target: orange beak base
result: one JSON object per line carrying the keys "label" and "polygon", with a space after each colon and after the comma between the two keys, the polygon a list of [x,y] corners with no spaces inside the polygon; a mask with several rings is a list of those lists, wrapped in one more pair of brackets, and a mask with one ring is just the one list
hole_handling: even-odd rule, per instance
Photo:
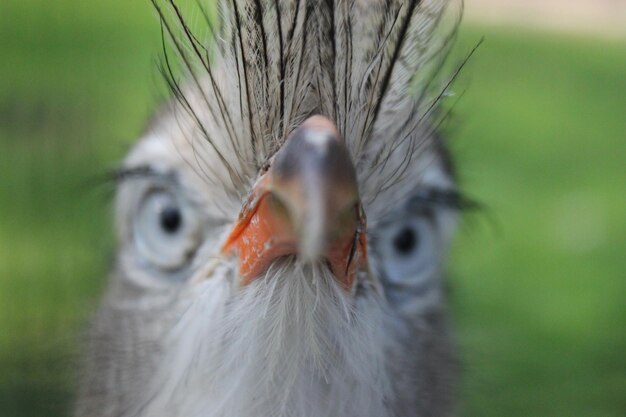
{"label": "orange beak base", "polygon": [[[265,272],[273,260],[283,256],[298,254],[298,239],[290,220],[280,208],[271,192],[263,191],[262,184],[268,181],[264,178],[254,192],[253,196],[244,207],[235,226],[223,246],[222,251],[224,255],[234,255],[238,257],[241,284],[245,286]],[[357,272],[367,264],[366,220],[359,205],[354,205],[353,225],[328,245],[324,253],[324,257],[338,281],[346,290],[350,290],[355,280]]]}
{"label": "orange beak base", "polygon": [[238,219],[222,248],[223,255],[238,257],[240,284],[244,286],[265,273],[275,259],[289,255],[302,256],[305,261],[326,261],[337,280],[345,290],[349,291],[353,288],[357,273],[367,266],[366,220],[358,196],[354,169],[347,152],[332,122],[321,116],[313,116],[303,123],[292,135],[273,160],[269,170],[263,174],[253,188],[241,211]]}

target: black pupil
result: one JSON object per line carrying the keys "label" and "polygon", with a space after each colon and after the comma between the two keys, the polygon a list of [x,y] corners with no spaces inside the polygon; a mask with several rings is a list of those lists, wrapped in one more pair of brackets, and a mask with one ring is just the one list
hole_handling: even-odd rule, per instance
{"label": "black pupil", "polygon": [[174,234],[179,230],[182,224],[182,216],[180,211],[178,207],[172,206],[167,206],[161,211],[160,216],[160,222],[162,229],[166,232],[170,234]]}
{"label": "black pupil", "polygon": [[396,251],[402,255],[407,255],[413,252],[416,247],[418,243],[418,239],[417,235],[413,229],[409,227],[405,227],[397,234],[393,241],[393,244]]}

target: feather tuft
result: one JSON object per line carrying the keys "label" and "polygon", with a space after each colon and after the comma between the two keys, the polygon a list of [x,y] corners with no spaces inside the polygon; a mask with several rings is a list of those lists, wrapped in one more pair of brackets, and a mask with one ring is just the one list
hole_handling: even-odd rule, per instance
{"label": "feather tuft", "polygon": [[[218,3],[219,21],[214,25],[202,3],[197,3],[210,29],[204,40],[194,34],[174,0],[152,0],[174,52],[189,82],[185,91],[175,82],[169,70],[166,78],[176,100],[198,132],[210,145],[210,151],[229,175],[228,182],[235,190],[247,183],[279,148],[293,129],[311,114],[323,114],[335,121],[347,144],[358,170],[359,177],[373,199],[390,185],[401,181],[414,157],[433,136],[433,114],[448,84],[437,82],[439,72],[453,42],[463,10],[462,0],[222,0]],[[206,177],[224,179],[214,172],[207,172]],[[392,158],[393,153],[402,153],[402,158]],[[209,169],[219,170],[214,163]]]}

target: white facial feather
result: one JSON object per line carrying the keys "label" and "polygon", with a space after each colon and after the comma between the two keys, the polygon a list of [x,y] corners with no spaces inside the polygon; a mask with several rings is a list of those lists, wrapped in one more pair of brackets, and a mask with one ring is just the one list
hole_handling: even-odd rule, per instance
{"label": "white facial feather", "polygon": [[190,288],[180,302],[185,307],[165,339],[163,357],[152,383],[139,401],[140,409],[131,410],[128,415],[152,417],[167,415],[194,417],[232,416],[319,417],[327,416],[382,417],[390,414],[385,407],[391,393],[385,361],[382,300],[375,292],[356,299],[346,294],[325,266],[303,266],[291,258],[278,262],[262,277],[245,288],[232,288],[232,270],[223,266],[217,268],[212,276]]}

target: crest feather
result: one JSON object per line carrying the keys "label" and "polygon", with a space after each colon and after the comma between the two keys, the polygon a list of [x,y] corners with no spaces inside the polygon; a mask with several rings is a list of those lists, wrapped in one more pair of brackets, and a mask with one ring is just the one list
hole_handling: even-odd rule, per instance
{"label": "crest feather", "polygon": [[[433,82],[450,48],[462,13],[462,0],[220,0],[217,7],[219,19],[212,19],[209,11],[200,0],[197,5],[209,30],[204,39],[193,32],[174,0],[152,0],[172,45],[172,50],[182,64],[191,94],[179,88],[169,64],[164,73],[181,107],[211,146],[213,153],[228,172],[234,188],[256,173],[282,144],[292,129],[312,114],[323,114],[334,120],[346,142],[358,169],[370,175],[385,172],[384,182],[395,181],[402,175],[420,144],[420,137],[432,136],[431,115],[441,95],[441,85]],[[406,156],[391,171],[384,168],[392,153],[402,146]]]}

